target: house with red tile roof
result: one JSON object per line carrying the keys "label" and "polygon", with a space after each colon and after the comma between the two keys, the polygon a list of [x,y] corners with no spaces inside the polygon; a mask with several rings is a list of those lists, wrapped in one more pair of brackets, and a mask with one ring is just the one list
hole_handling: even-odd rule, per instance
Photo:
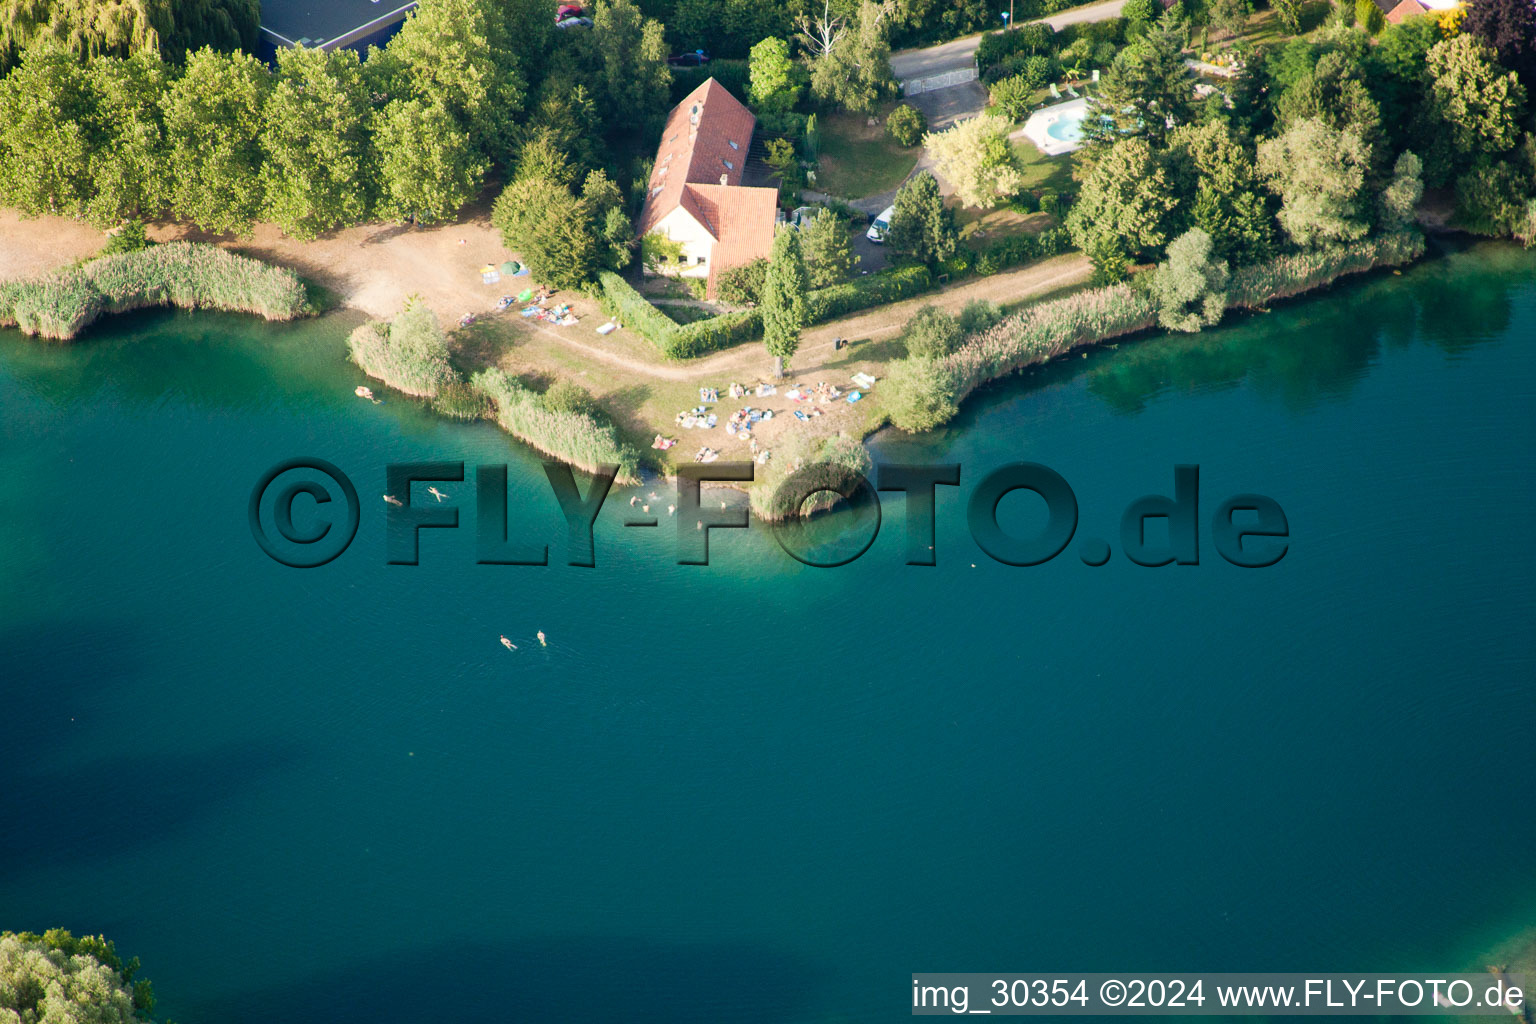
{"label": "house with red tile roof", "polygon": [[1398,24],[1409,17],[1451,10],[1460,5],[1461,0],[1374,0],[1389,24]]}
{"label": "house with red tile roof", "polygon": [[638,224],[638,235],[657,233],[682,244],[682,263],[662,269],[668,273],[707,278],[707,296],[714,298],[718,275],[725,270],[769,255],[779,214],[777,188],[744,186],[742,182],[756,120],[751,112],[712,77],[676,106],[666,121]]}

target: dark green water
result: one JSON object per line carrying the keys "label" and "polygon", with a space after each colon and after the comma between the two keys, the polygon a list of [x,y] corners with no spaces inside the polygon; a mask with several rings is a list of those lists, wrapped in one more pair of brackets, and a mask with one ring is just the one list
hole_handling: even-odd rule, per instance
{"label": "dark green water", "polygon": [[[375,407],[353,398],[341,320],[278,328],[234,317],[157,314],[125,318],[66,349],[0,334],[0,822],[0,927],[104,932],[145,961],[168,1015],[186,1024],[408,1020],[851,1022],[904,1018],[912,970],[1447,970],[1536,919],[1536,729],[1532,501],[1536,494],[1536,256],[1487,245],[1195,337],[1142,341],[988,389],[949,430],[921,439],[877,438],[878,459],[961,461],[962,488],[940,490],[937,568],[905,567],[901,501],[890,494],[879,540],[855,565],[817,572],[790,561],[763,531],[715,533],[710,568],[676,566],[671,532],[622,529],[628,491],[616,493],[598,526],[596,570],[567,567],[556,509],[536,460],[491,426],[444,423],[402,399]],[[1272,495],[1287,511],[1294,540],[1279,566],[1250,572],[1221,562],[1204,532],[1199,567],[1084,566],[1073,549],[1036,569],[993,564],[967,536],[963,503],[984,472],[1018,458],[1047,463],[1071,481],[1082,509],[1079,535],[1118,539],[1118,511],[1140,494],[1171,491],[1174,463],[1200,463],[1204,509],[1241,490]],[[425,534],[418,568],[384,564],[383,466],[428,458],[511,464],[515,525],[549,540],[556,564],[546,568],[476,566],[469,484],[444,486],[464,508],[464,529]],[[349,552],[313,572],[277,566],[250,539],[245,502],[262,471],[295,454],[329,458],[359,483],[363,525]],[[1015,496],[1002,509],[1015,526],[1036,514]]]}

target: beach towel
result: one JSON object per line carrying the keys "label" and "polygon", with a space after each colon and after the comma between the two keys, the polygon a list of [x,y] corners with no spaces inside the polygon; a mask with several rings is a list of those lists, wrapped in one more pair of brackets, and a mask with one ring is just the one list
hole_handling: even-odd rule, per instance
{"label": "beach towel", "polygon": [[803,422],[808,422],[809,418],[803,410],[795,410],[794,413],[795,417]]}

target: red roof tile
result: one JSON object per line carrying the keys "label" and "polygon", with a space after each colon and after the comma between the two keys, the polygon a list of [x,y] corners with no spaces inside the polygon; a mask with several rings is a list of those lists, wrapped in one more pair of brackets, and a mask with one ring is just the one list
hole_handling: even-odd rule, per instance
{"label": "red roof tile", "polygon": [[755,116],[712,77],[674,107],[667,120],[658,149],[638,227],[643,235],[680,204],[685,183],[721,184],[740,185],[755,124]]}

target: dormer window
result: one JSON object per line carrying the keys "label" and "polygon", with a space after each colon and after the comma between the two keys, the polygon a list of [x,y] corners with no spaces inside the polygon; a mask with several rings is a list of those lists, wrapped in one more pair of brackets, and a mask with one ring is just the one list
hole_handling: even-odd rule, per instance
{"label": "dormer window", "polygon": [[651,196],[654,197],[659,194],[663,190],[662,186],[658,185],[651,190]]}
{"label": "dormer window", "polygon": [[739,150],[739,145],[736,141],[732,140],[728,140],[730,147],[734,150]]}
{"label": "dormer window", "polygon": [[722,162],[728,170],[734,170],[735,168],[734,164],[728,160],[722,160]]}

